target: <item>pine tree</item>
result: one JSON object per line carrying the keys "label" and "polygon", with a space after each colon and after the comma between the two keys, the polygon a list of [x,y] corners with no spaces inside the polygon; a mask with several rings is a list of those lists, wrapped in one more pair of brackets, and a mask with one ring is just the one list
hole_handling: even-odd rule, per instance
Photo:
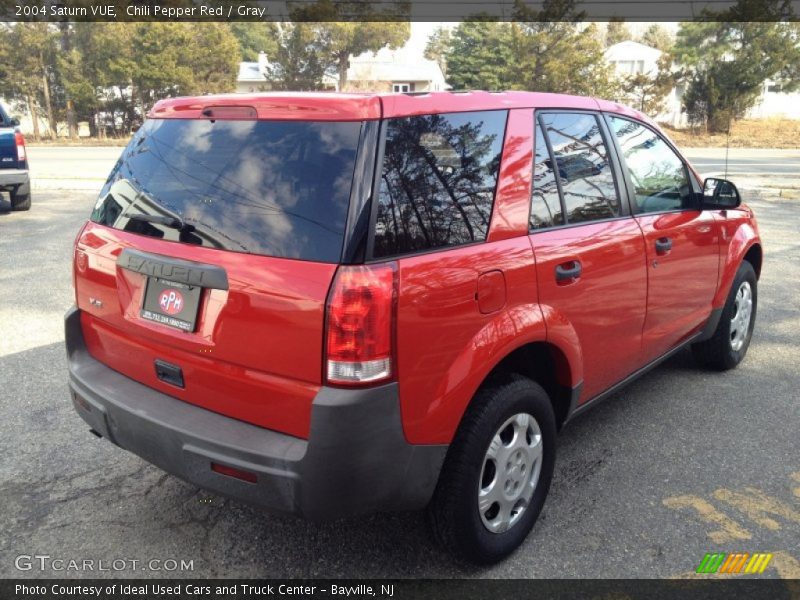
{"label": "pine tree", "polygon": [[800,84],[800,29],[795,22],[765,22],[765,18],[777,19],[791,12],[789,0],[742,0],[729,11],[712,16],[716,20],[681,24],[675,48],[676,59],[682,66],[687,88],[683,101],[691,122],[705,125],[709,132],[727,132],[730,122],[741,117],[755,104],[767,79],[779,81],[786,90],[796,89]]}

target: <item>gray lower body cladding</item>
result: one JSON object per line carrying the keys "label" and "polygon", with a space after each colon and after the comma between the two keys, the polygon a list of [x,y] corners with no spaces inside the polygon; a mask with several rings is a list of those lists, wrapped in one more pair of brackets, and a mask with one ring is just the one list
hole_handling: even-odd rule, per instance
{"label": "gray lower body cladding", "polygon": [[11,169],[4,169],[0,168],[0,191],[6,191],[23,194],[29,193],[30,185],[29,173],[27,170]]}
{"label": "gray lower body cladding", "polygon": [[[136,382],[95,360],[87,351],[82,334],[79,310],[72,308],[65,318],[70,390],[76,410],[95,432],[168,472],[206,489],[274,511],[297,514],[316,521],[381,511],[422,509],[432,496],[448,446],[408,445],[403,434],[397,385],[393,383],[369,389],[351,390],[322,387],[313,402],[309,440],[272,431],[194,406]],[[212,471],[212,462],[246,471],[257,476],[255,484]]]}

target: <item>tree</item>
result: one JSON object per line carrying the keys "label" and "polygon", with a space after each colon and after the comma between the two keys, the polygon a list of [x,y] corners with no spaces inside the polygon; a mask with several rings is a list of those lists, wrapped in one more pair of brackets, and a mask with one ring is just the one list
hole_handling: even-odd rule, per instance
{"label": "tree", "polygon": [[452,36],[450,28],[439,26],[429,37],[424,53],[426,59],[436,61],[445,76],[447,75],[447,65],[446,56],[450,50],[452,45]]}
{"label": "tree", "polygon": [[631,33],[628,27],[624,21],[613,17],[607,24],[605,40],[605,46],[609,47],[618,43],[632,39]]}
{"label": "tree", "polygon": [[332,71],[338,74],[339,91],[346,88],[350,56],[356,56],[365,52],[376,52],[385,47],[395,49],[403,46],[410,36],[410,22],[400,19],[407,16],[410,8],[403,2],[397,2],[393,4],[394,11],[375,12],[372,3],[360,1],[334,3],[333,0],[318,0],[314,4],[292,11],[292,19],[311,28],[314,33],[314,39],[310,49],[321,63],[325,72]]}
{"label": "tree", "polygon": [[304,23],[286,23],[279,26],[277,49],[271,59],[265,76],[272,82],[274,88],[280,90],[296,90],[303,91],[320,89],[322,85],[322,79],[325,72],[325,63],[320,56],[320,51],[315,42],[315,33],[312,27]]}
{"label": "tree", "polygon": [[796,89],[800,84],[800,29],[796,23],[784,21],[765,22],[764,19],[784,18],[792,12],[789,0],[741,0],[733,8],[712,16],[716,20],[682,24],[679,30],[675,50],[677,60],[682,66],[687,88],[683,101],[691,122],[704,124],[709,132],[726,132],[731,121],[742,117],[756,102],[767,79],[778,80],[786,91]]}
{"label": "tree", "polygon": [[227,23],[215,22],[192,23],[190,30],[192,37],[192,50],[187,54],[186,59],[191,69],[192,81],[186,88],[185,93],[197,94],[231,92],[235,90],[239,63],[241,59],[241,52],[239,42]]}
{"label": "tree", "polygon": [[131,42],[132,54],[135,59],[131,76],[135,99],[142,117],[156,100],[188,92],[192,88],[194,79],[192,69],[186,59],[189,53],[186,48],[193,49],[192,31],[188,24],[173,22],[150,22],[136,24]]}
{"label": "tree", "polygon": [[233,34],[237,38],[242,56],[242,60],[249,61],[257,61],[259,52],[265,52],[268,57],[272,57],[276,54],[277,48],[278,29],[275,23],[271,22],[234,22],[229,25]]}
{"label": "tree", "polygon": [[514,84],[510,77],[509,66],[514,60],[511,24],[482,20],[476,21],[464,21],[457,26],[452,35],[451,45],[443,57],[448,67],[448,82],[457,90],[479,89],[498,90],[509,88]]}
{"label": "tree", "polygon": [[130,38],[134,25],[126,23],[96,23],[78,22],[70,25],[70,47],[68,51],[62,51],[57,58],[60,85],[72,102],[77,120],[89,122],[90,135],[106,134],[105,124],[101,118],[101,113],[106,111],[110,103],[119,98],[119,90],[128,87],[130,80],[129,75],[134,66],[130,52]]}
{"label": "tree", "polygon": [[675,42],[673,37],[668,30],[658,24],[652,24],[642,35],[639,41],[643,44],[667,53],[671,52]]}
{"label": "tree", "polygon": [[620,87],[620,97],[621,101],[644,113],[655,116],[662,112],[665,107],[665,100],[676,84],[677,77],[672,68],[672,57],[665,53],[658,59],[657,70],[653,73],[638,73],[623,77]]}
{"label": "tree", "polygon": [[55,139],[57,122],[51,94],[55,73],[54,67],[56,52],[57,32],[51,24],[40,22],[25,22],[12,24],[3,26],[0,42],[0,58],[3,62],[0,70],[12,75],[3,81],[3,93],[9,97],[20,101],[26,105],[33,119],[34,138],[38,140],[41,136],[39,129],[39,112],[40,108],[44,111],[50,137]]}
{"label": "tree", "polygon": [[571,22],[559,20],[543,22],[526,22],[515,24],[518,52],[517,58],[512,64],[517,89],[606,97],[613,96],[617,88],[611,66],[605,61],[603,48],[595,23],[583,28]]}
{"label": "tree", "polygon": [[575,0],[546,0],[539,12],[518,1],[515,6],[514,19],[511,23],[500,23],[484,20],[463,22],[454,30],[451,49],[446,55],[449,82],[456,88],[499,89],[523,90],[606,96],[614,95],[615,85],[610,66],[604,60],[603,47],[596,25],[583,26],[579,21],[584,15],[577,11]]}

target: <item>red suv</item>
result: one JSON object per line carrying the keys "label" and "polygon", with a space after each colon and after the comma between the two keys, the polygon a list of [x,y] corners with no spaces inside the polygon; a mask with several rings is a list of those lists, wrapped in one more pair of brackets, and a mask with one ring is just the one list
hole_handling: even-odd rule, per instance
{"label": "red suv", "polygon": [[94,433],[199,486],[273,510],[324,519],[381,511],[428,508],[434,534],[449,551],[474,562],[489,563],[508,555],[524,540],[542,509],[554,469],[557,430],[572,418],[688,344],[703,363],[720,370],[735,367],[746,353],[753,329],[762,252],[755,219],[730,181],[701,179],[655,124],[640,113],[611,102],[553,94],[473,92],[389,95],[268,94],[179,98],[159,102],[118,160],[74,249],[76,305],[65,318],[71,392],[76,409]]}

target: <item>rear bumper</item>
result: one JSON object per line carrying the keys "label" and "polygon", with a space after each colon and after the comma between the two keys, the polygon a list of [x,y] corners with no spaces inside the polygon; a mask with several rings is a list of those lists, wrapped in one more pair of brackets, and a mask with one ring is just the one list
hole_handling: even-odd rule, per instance
{"label": "rear bumper", "polygon": [[[373,512],[421,509],[427,504],[434,490],[447,447],[410,445],[404,439],[396,383],[363,390],[346,390],[323,387],[314,400],[308,441],[245,423],[178,400],[121,375],[90,356],[83,341],[79,310],[72,308],[65,317],[66,340],[71,394],[76,410],[95,432],[168,472],[201,487],[278,512],[297,514],[317,521]],[[257,474],[257,482],[250,483],[211,471],[212,462]]]}
{"label": "rear bumper", "polygon": [[13,169],[0,169],[0,189],[4,189],[15,188],[29,183],[29,173],[27,170]]}

